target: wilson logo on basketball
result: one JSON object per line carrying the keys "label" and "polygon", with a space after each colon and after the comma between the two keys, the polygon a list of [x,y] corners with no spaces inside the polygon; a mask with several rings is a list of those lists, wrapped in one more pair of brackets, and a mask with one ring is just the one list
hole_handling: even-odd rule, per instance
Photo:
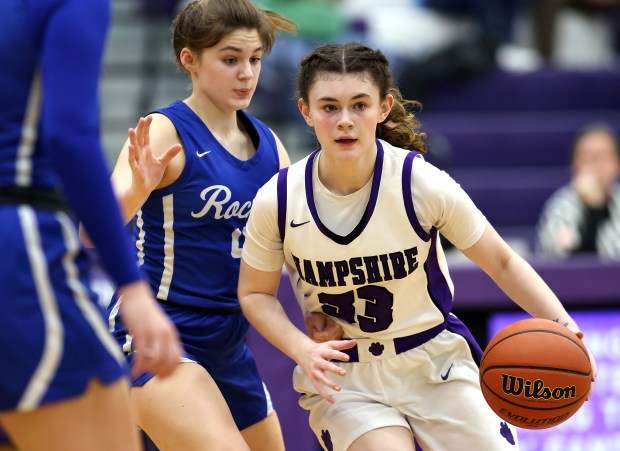
{"label": "wilson logo on basketball", "polygon": [[526,398],[547,400],[552,399],[556,400],[567,399],[576,397],[576,386],[574,385],[563,387],[559,386],[554,388],[546,387],[543,380],[537,379],[533,381],[527,380],[521,377],[506,374],[502,374],[502,390],[506,395],[523,396]]}

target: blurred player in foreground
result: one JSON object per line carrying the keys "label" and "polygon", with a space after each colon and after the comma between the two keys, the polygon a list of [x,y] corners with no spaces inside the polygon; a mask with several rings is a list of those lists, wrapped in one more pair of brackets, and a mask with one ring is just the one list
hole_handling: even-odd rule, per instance
{"label": "blurred player in foreground", "polygon": [[0,422],[19,450],[140,450],[139,435],[130,416],[127,366],[122,354],[108,331],[103,310],[89,284],[89,260],[79,242],[76,223],[82,221],[122,297],[124,320],[134,336],[133,344],[138,356],[133,365],[134,372],[149,370],[166,377],[178,366],[181,350],[176,330],[151,295],[150,288],[140,277],[121,220],[99,138],[98,87],[101,61],[110,12],[109,0],[1,0],[0,5],[0,225],[0,245],[3,255],[0,266]]}

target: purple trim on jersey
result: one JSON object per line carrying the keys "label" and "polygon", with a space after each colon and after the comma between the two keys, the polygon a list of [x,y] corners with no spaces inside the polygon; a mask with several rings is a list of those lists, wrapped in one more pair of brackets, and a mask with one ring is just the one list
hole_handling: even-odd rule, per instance
{"label": "purple trim on jersey", "polygon": [[347,236],[341,236],[334,233],[327,228],[321,221],[318,215],[313,194],[312,179],[312,170],[314,158],[320,149],[315,150],[308,159],[305,172],[305,185],[307,202],[313,218],[319,230],[326,236],[335,242],[342,245],[348,245],[360,235],[368,223],[374,211],[378,197],[379,189],[383,167],[384,153],[380,140],[376,140],[377,152],[371,189],[369,200],[364,213],[360,221],[352,231]]}
{"label": "purple trim on jersey", "polygon": [[444,322],[427,330],[419,333],[403,337],[398,337],[394,339],[395,351],[398,354],[417,347],[427,342],[446,329],[447,325],[446,322]]}
{"label": "purple trim on jersey", "polygon": [[479,367],[483,352],[483,351],[465,324],[457,317],[451,314],[447,318],[448,327],[447,328],[449,331],[455,333],[464,337],[468,344],[472,353],[474,359]]}
{"label": "purple trim on jersey", "polygon": [[416,215],[411,190],[412,166],[414,158],[420,153],[412,150],[406,157],[403,165],[402,182],[403,200],[404,198],[405,209],[410,222],[417,235],[423,240],[427,242],[431,238],[431,234],[425,231],[420,224]]}
{"label": "purple trim on jersey", "polygon": [[443,314],[445,318],[452,309],[453,297],[449,285],[444,275],[439,266],[437,256],[438,234],[437,230],[433,229],[431,236],[431,242],[429,252],[424,265],[424,270],[426,274],[428,282],[428,292],[433,302]]}
{"label": "purple trim on jersey", "polygon": [[349,356],[349,358],[348,362],[359,362],[359,360],[358,345],[354,346],[354,347],[342,350],[341,351]]}
{"label": "purple trim on jersey", "polygon": [[287,183],[288,167],[287,167],[280,170],[278,174],[277,187],[277,195],[278,217],[278,227],[282,243],[284,241],[286,226],[286,219],[287,197]]}
{"label": "purple trim on jersey", "polygon": [[[444,322],[427,330],[407,336],[394,338],[393,340],[396,355],[418,347],[426,343],[435,337],[447,328],[449,322],[445,321]],[[340,351],[350,356],[348,362],[359,362],[358,346],[354,346],[354,347]]]}

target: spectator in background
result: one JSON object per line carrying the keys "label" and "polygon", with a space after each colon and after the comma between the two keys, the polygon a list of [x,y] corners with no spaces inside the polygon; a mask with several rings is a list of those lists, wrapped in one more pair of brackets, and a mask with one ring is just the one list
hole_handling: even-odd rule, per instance
{"label": "spectator in background", "polygon": [[573,149],[571,161],[572,179],[570,183],[556,191],[545,205],[538,227],[538,250],[543,256],[566,257],[576,254],[589,253],[595,254],[603,258],[620,259],[620,184],[618,180],[620,173],[620,159],[618,138],[615,132],[605,125],[595,124],[588,127],[577,136]]}
{"label": "spectator in background", "polygon": [[620,15],[620,0],[539,0],[531,2],[531,16],[534,45],[544,60],[548,63],[564,66],[594,67],[604,65],[606,61],[615,59],[613,54],[617,52],[615,48],[618,35],[618,19]]}
{"label": "spectator in background", "polygon": [[471,17],[477,25],[481,33],[481,38],[488,42],[491,47],[495,48],[503,44],[509,43],[513,41],[513,25],[515,21],[515,17],[528,5],[530,0],[414,0],[414,2],[424,7],[429,8],[448,15],[458,15]]}

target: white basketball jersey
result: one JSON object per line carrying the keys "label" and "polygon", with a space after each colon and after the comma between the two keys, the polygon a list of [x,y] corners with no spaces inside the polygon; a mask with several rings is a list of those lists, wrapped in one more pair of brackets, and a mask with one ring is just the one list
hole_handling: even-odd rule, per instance
{"label": "white basketball jersey", "polygon": [[337,235],[324,224],[318,214],[313,191],[313,162],[317,152],[280,173],[278,183],[278,220],[286,265],[298,299],[306,311],[323,312],[335,318],[343,328],[346,337],[353,338],[373,337],[378,339],[399,337],[424,331],[443,322],[452,308],[453,286],[448,273],[437,230],[433,228],[427,233],[416,218],[411,191],[412,164],[417,153],[393,147],[382,141],[377,141],[378,153],[367,206],[357,226],[346,236]]}

